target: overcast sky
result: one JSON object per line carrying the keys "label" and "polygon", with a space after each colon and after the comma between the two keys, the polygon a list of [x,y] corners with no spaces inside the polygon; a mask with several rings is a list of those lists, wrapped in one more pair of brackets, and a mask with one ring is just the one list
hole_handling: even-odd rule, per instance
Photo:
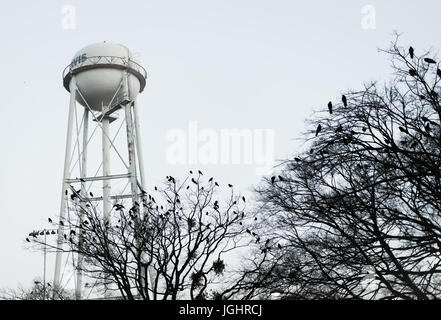
{"label": "overcast sky", "polygon": [[[104,41],[120,43],[139,53],[149,75],[145,91],[138,97],[148,189],[158,183],[168,174],[183,178],[190,168],[200,167],[208,176],[216,176],[221,183],[233,183],[237,191],[248,192],[261,178],[256,172],[256,164],[174,165],[165,159],[171,143],[165,138],[173,129],[188,133],[189,121],[196,121],[200,129],[222,130],[235,128],[251,130],[266,129],[273,130],[275,158],[280,159],[293,155],[300,145],[297,140],[305,129],[304,121],[316,109],[325,107],[328,101],[338,99],[344,90],[360,88],[364,82],[377,79],[387,79],[390,71],[388,58],[376,50],[380,47],[387,48],[395,30],[403,34],[401,44],[414,46],[417,53],[429,48],[441,49],[440,20],[441,3],[434,1],[256,1],[221,0],[215,1],[0,1],[1,69],[0,186],[0,287],[15,287],[19,284],[28,285],[34,277],[43,275],[43,255],[24,250],[24,239],[31,230],[47,227],[47,216],[56,217],[59,209],[69,97],[62,85],[61,73],[77,51],[88,44]],[[75,9],[75,25],[65,23],[70,6]],[[48,261],[48,279],[53,277],[53,255]],[[365,18],[375,10],[375,20]]]}

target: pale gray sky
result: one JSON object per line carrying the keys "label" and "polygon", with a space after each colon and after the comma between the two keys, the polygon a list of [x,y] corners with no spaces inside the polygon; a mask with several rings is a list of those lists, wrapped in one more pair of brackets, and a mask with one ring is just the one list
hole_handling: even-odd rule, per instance
{"label": "pale gray sky", "polygon": [[[19,282],[27,286],[34,277],[42,275],[43,255],[24,251],[24,238],[32,229],[47,227],[47,217],[58,215],[69,96],[62,85],[61,72],[79,49],[89,44],[106,40],[124,44],[135,52],[139,52],[149,75],[146,89],[139,97],[146,172],[150,188],[168,174],[182,178],[193,165],[170,165],[165,159],[167,147],[166,134],[173,129],[187,130],[189,121],[196,120],[200,128],[223,129],[274,129],[276,158],[282,158],[294,153],[298,144],[295,140],[305,128],[304,121],[315,108],[325,106],[329,100],[339,98],[341,92],[349,88],[360,88],[363,82],[375,79],[387,79],[390,72],[388,58],[376,51],[378,47],[387,48],[395,30],[403,33],[402,45],[412,44],[418,52],[430,47],[441,48],[441,21],[439,17],[441,3],[434,1],[259,1],[255,0],[181,1],[20,1],[1,1],[0,7],[1,71],[0,184],[0,287],[15,287]],[[206,175],[218,177],[221,183],[231,182],[244,193],[260,180],[253,165],[230,165],[201,166]],[[62,27],[63,5],[73,5],[76,10],[76,30],[67,30]],[[362,29],[362,7],[372,4],[376,11],[376,29]],[[53,258],[48,260],[48,277],[53,278]]]}

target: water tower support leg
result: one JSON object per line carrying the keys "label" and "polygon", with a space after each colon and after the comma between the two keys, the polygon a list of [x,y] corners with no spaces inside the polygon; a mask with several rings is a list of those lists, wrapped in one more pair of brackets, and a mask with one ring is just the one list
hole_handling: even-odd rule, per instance
{"label": "water tower support leg", "polygon": [[[71,154],[72,132],[73,128],[75,107],[76,91],[75,79],[76,78],[72,77],[69,87],[70,87],[70,100],[67,132],[66,141],[65,158],[63,174],[62,191],[61,199],[60,204],[60,221],[64,222],[65,218],[65,214],[67,201],[67,197],[66,192],[69,186],[66,182],[70,175]],[[54,282],[53,298],[56,298],[56,293],[60,288],[60,277],[61,267],[62,251],[64,230],[62,225],[59,224],[58,232],[57,245],[56,261],[55,265]]]}
{"label": "water tower support leg", "polygon": [[[103,156],[103,176],[105,177],[110,175],[110,151],[109,118],[105,115],[102,120],[102,148]],[[103,207],[104,223],[106,228],[110,227],[110,213],[112,206],[110,195],[111,193],[111,185],[109,179],[104,178],[103,183]],[[107,279],[105,279],[106,283],[105,294],[104,292],[105,298],[110,298],[111,294],[107,285]]]}
{"label": "water tower support leg", "polygon": [[[82,155],[81,178],[84,179],[87,175],[87,154],[88,134],[89,116],[89,112],[87,108],[85,108],[84,111],[83,128]],[[81,300],[82,286],[82,275],[83,257],[79,252],[78,256],[77,269],[77,281],[75,295],[77,300]],[[81,195],[83,199],[87,198],[86,190],[87,190],[85,181],[81,183]],[[78,230],[79,234],[79,248],[81,251],[83,240],[83,236],[81,230]],[[83,211],[87,210],[86,201],[83,201],[81,205]],[[84,212],[80,212],[80,218],[79,225],[82,225]]]}
{"label": "water tower support leg", "polygon": [[[136,151],[138,162],[138,166],[141,183],[142,191],[146,192],[146,184],[144,168],[144,162],[142,146],[142,142],[140,130],[139,119],[138,108],[138,104],[136,98],[133,104],[134,117],[135,129],[135,133]],[[152,286],[154,282],[153,276],[150,269],[149,271],[147,268],[146,272],[149,278],[150,282],[150,286]],[[146,201],[146,193],[143,193],[142,201]],[[144,219],[148,219],[148,217],[144,217]]]}

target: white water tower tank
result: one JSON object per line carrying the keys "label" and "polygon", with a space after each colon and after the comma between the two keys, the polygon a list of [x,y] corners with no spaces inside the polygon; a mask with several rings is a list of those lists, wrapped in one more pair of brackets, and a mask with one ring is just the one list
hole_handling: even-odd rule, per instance
{"label": "white water tower tank", "polygon": [[[133,101],[137,94],[143,91],[146,84],[146,71],[135,59],[129,49],[123,45],[105,42],[101,42],[84,47],[75,54],[71,63],[63,73],[63,79],[64,87],[70,92],[69,84],[74,74],[77,88],[80,93],[76,95],[76,100],[85,107],[89,106],[93,111],[102,111],[102,106],[111,107],[126,100]],[[125,79],[124,75],[127,71],[127,85],[120,86]]]}

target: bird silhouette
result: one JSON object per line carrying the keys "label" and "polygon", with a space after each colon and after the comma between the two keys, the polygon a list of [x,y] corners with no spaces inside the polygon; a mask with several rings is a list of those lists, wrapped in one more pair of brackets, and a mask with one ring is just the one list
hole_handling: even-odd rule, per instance
{"label": "bird silhouette", "polygon": [[301,162],[301,159],[297,157],[296,157],[293,159],[297,162]]}
{"label": "bird silhouette", "polygon": [[28,242],[32,242],[28,239],[30,238],[26,238],[27,243]]}
{"label": "bird silhouette", "polygon": [[208,181],[208,182],[212,182],[213,178],[212,176]]}
{"label": "bird silhouette", "polygon": [[215,183],[216,184],[214,185],[219,187],[219,185],[216,181]]}
{"label": "bird silhouette", "polygon": [[195,184],[197,184],[196,180],[193,178],[190,180]]}
{"label": "bird silhouette", "polygon": [[273,185],[275,181],[275,176],[272,176],[271,179],[271,184]]}
{"label": "bird silhouette", "polygon": [[82,178],[80,178],[81,183],[82,182],[87,182]]}
{"label": "bird silhouette", "polygon": [[199,170],[198,169],[198,174],[201,175],[203,175],[203,173]]}
{"label": "bird silhouette", "polygon": [[64,222],[60,220],[59,224],[62,226],[64,226]]}
{"label": "bird silhouette", "polygon": [[424,61],[430,64],[436,64],[436,61],[430,58],[424,58]]}
{"label": "bird silhouette", "polygon": [[279,177],[278,175],[279,180],[283,182],[284,181],[286,181],[283,177],[279,175]]}
{"label": "bird silhouette", "polygon": [[437,73],[438,77],[440,77],[441,79],[441,71],[438,67],[437,69]]}
{"label": "bird silhouette", "polygon": [[399,126],[399,130],[404,133],[407,133],[407,130],[401,126]]}
{"label": "bird silhouette", "polygon": [[343,128],[341,124],[340,124],[335,131],[337,133],[341,133],[343,130]]}
{"label": "bird silhouette", "polygon": [[282,247],[280,243],[277,245],[280,250]]}
{"label": "bird silhouette", "polygon": [[417,75],[417,74],[416,70],[412,69],[410,69],[409,72],[409,74],[413,77]]}
{"label": "bird silhouette", "polygon": [[316,130],[315,135],[315,136],[319,136],[318,135],[321,131],[322,129],[321,124],[319,124]]}
{"label": "bird silhouette", "polygon": [[159,190],[157,188],[157,186],[154,187],[155,191]]}
{"label": "bird silhouette", "polygon": [[193,174],[193,171],[192,170],[188,171],[191,173],[189,174]]}
{"label": "bird silhouette", "polygon": [[344,107],[347,107],[347,99],[345,95],[342,95],[342,100]]}
{"label": "bird silhouette", "polygon": [[244,196],[242,196],[242,199],[244,203],[246,200]]}
{"label": "bird silhouette", "polygon": [[414,57],[414,48],[411,46],[410,45],[409,50],[410,58],[413,59]]}
{"label": "bird silhouette", "polygon": [[234,186],[232,184],[228,184],[228,187],[232,188]]}
{"label": "bird silhouette", "polygon": [[328,110],[331,115],[333,111],[332,108],[332,102],[330,102],[332,101],[328,102]]}
{"label": "bird silhouette", "polygon": [[50,223],[52,223],[52,220],[49,216],[48,221]]}
{"label": "bird silhouette", "polygon": [[254,221],[257,221],[258,220],[256,216],[254,219]]}
{"label": "bird silhouette", "polygon": [[426,131],[429,132],[431,131],[430,124],[428,123],[426,123],[425,128]]}

